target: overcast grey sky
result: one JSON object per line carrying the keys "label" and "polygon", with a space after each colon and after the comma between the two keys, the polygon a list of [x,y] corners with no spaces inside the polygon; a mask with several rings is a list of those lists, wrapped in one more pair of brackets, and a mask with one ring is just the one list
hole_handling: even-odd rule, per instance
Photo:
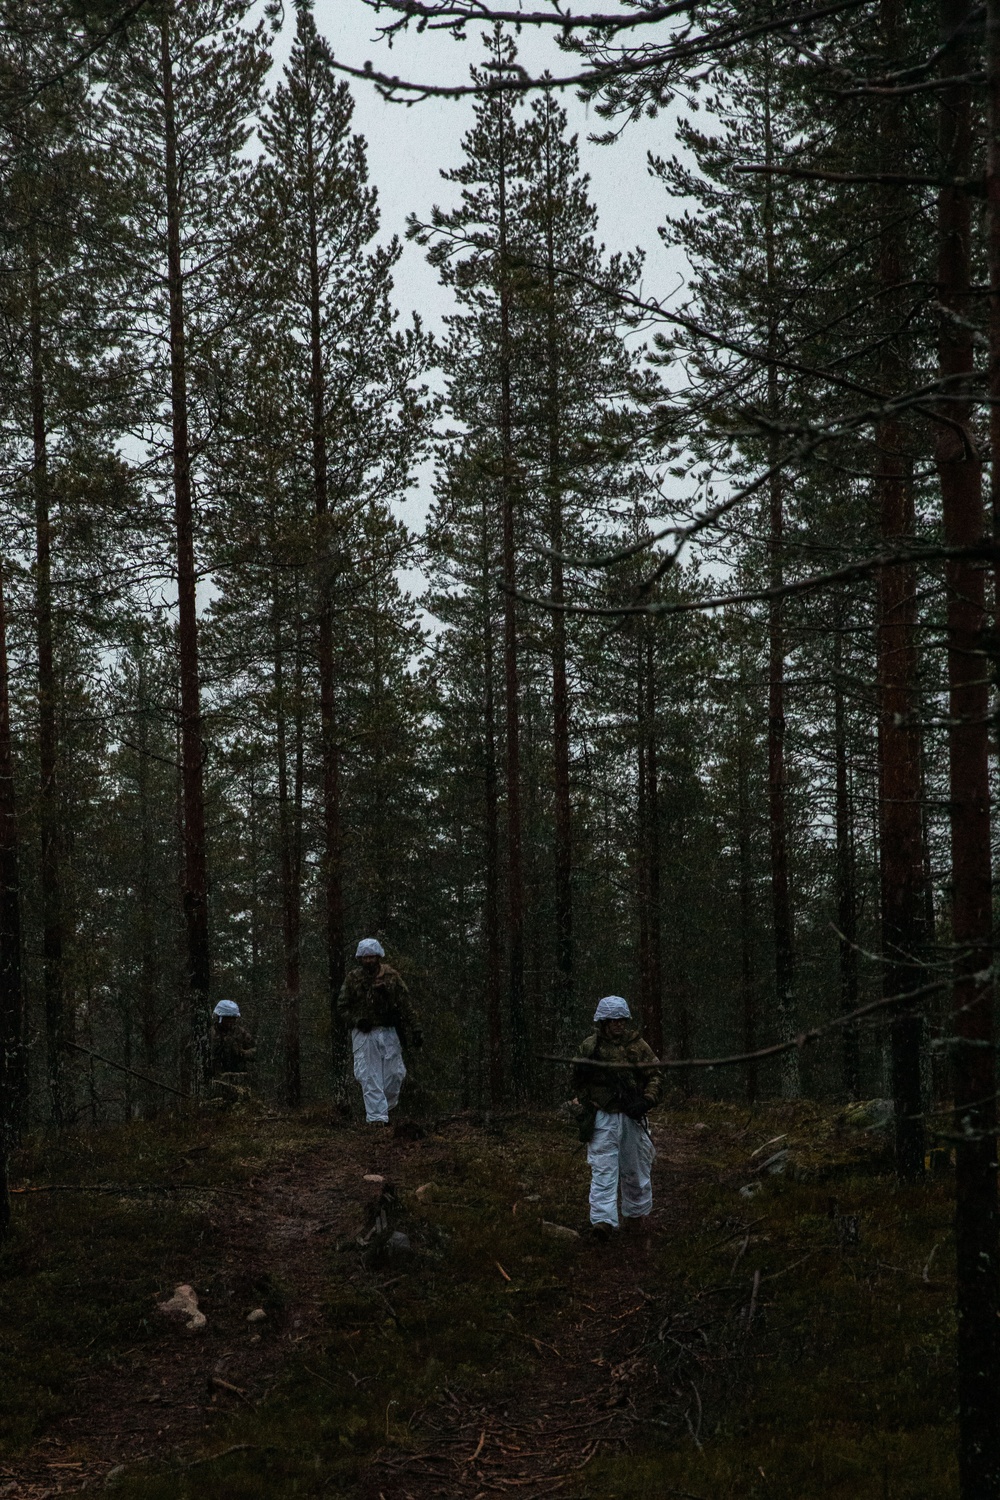
{"label": "overcast grey sky", "polygon": [[[460,141],[471,120],[471,101],[426,101],[409,107],[384,103],[371,84],[351,80],[356,103],[356,126],[368,141],[372,176],[379,189],[385,230],[402,234],[408,212],[426,215],[434,202],[449,202],[454,189],[440,180],[440,169],[457,165],[461,158]],[[585,140],[588,133],[607,126],[580,104],[570,89],[562,94],[574,130],[579,131],[584,168],[593,178],[593,196],[601,216],[601,236],[611,250],[640,246],[647,252],[646,285],[661,296],[678,284],[678,260],[663,247],[656,233],[666,204],[662,190],[647,176],[647,151],[668,155],[673,151],[671,122],[665,117],[627,127],[617,145],[598,147]],[[340,59],[356,66],[371,58],[373,65],[404,76],[450,82],[467,81],[469,65],[481,56],[480,28],[470,28],[467,43],[457,43],[446,34],[405,35],[390,48],[376,38],[376,17],[362,0],[315,0],[316,23]],[[397,280],[399,306],[414,307],[435,324],[448,304],[417,247],[407,246]],[[527,27],[518,42],[523,60],[535,70],[574,71],[577,64],[560,53],[551,36]]]}

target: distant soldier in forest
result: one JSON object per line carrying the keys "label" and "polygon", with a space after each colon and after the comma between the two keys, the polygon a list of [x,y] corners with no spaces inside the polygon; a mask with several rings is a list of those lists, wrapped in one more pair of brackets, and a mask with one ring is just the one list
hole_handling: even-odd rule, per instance
{"label": "distant soldier in forest", "polygon": [[384,949],[377,939],[367,938],[359,942],[356,953],[359,965],[346,976],[338,1001],[338,1014],[351,1033],[355,1076],[361,1087],[368,1124],[388,1125],[388,1111],[396,1106],[406,1071],[402,1048],[418,1049],[422,1044],[422,1032],[406,985],[399,973],[384,962]]}
{"label": "distant soldier in forest", "polygon": [[239,1006],[232,1000],[220,1000],[214,1008],[211,1044],[211,1074],[214,1079],[223,1075],[246,1074],[256,1052],[251,1034],[242,1023]]}
{"label": "distant soldier in forest", "polygon": [[[658,1071],[642,1065],[657,1062],[656,1056],[640,1035],[626,1001],[617,995],[601,998],[594,1016],[596,1029],[577,1049],[577,1057],[594,1060],[575,1064],[573,1082],[581,1109],[580,1137],[588,1144],[588,1162],[591,1168],[590,1219],[595,1236],[608,1239],[619,1226],[618,1195],[621,1188],[622,1215],[627,1230],[644,1232],[652,1206],[651,1170],[655,1152],[645,1117],[660,1099],[660,1077]],[[601,1064],[633,1064],[629,1067],[602,1068]]]}

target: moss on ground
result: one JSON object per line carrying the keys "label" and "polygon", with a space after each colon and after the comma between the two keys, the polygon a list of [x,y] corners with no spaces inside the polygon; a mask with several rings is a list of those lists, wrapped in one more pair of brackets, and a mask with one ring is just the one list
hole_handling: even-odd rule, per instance
{"label": "moss on ground", "polygon": [[[0,1460],[9,1462],[33,1442],[53,1419],[71,1408],[75,1384],[96,1366],[134,1352],[163,1332],[153,1315],[154,1303],[178,1283],[210,1274],[218,1235],[213,1214],[220,1188],[235,1189],[251,1175],[287,1152],[309,1127],[235,1111],[222,1122],[208,1116],[173,1116],[123,1127],[34,1137],[12,1160],[12,1233],[0,1256]],[[127,1193],[79,1190],[93,1188],[139,1188]]]}
{"label": "moss on ground", "polygon": [[[881,1137],[843,1131],[837,1112],[804,1105],[774,1105],[755,1112],[705,1104],[684,1111],[689,1126],[700,1122],[715,1174],[696,1188],[696,1221],[689,1231],[657,1246],[657,1282],[675,1288],[668,1305],[693,1310],[651,1340],[665,1390],[651,1402],[648,1447],[630,1458],[598,1460],[579,1493],[611,1500],[650,1500],[675,1493],[716,1500],[943,1500],[956,1494],[952,1205],[950,1176],[932,1176],[916,1187],[896,1185]],[[781,1174],[753,1173],[754,1164],[787,1147]],[[741,1198],[739,1188],[759,1180],[762,1186],[751,1198]],[[762,1143],[781,1133],[786,1138],[753,1158]],[[758,1276],[753,1324],[746,1321]]]}
{"label": "moss on ground", "polygon": [[[842,1130],[835,1111],[800,1104],[744,1109],[700,1102],[673,1111],[686,1139],[684,1224],[655,1238],[642,1274],[649,1315],[634,1321],[649,1372],[629,1455],[598,1458],[563,1493],[599,1500],[643,1500],[685,1494],[707,1500],[941,1500],[955,1493],[953,1259],[949,1176],[898,1189],[879,1136]],[[586,1166],[567,1126],[542,1120],[512,1127],[506,1136],[475,1131],[441,1147],[434,1191],[418,1202],[404,1176],[405,1222],[420,1256],[415,1269],[370,1271],[353,1242],[329,1250],[328,1333],[256,1412],[233,1415],[196,1462],[124,1473],[114,1490],[121,1500],[277,1500],[277,1496],[359,1496],[366,1466],[376,1453],[421,1447],[420,1413],[448,1387],[460,1399],[486,1404],[535,1379],[536,1355],[526,1334],[557,1341],[578,1248],[541,1237],[539,1216],[579,1226],[584,1212]],[[3,1314],[0,1386],[25,1393],[2,1419],[0,1438],[9,1453],[69,1400],[72,1379],[93,1359],[108,1359],[148,1337],[151,1296],[190,1271],[194,1246],[208,1263],[214,1232],[199,1201],[154,1214],[131,1200],[53,1199],[19,1200],[17,1234],[0,1267]],[[175,1172],[186,1184],[232,1186],[290,1148],[319,1138],[309,1122],[254,1125],[232,1118],[220,1124],[193,1121],[90,1136],[32,1155],[22,1169],[64,1180],[74,1171],[91,1181]],[[759,1168],[787,1149],[780,1175]]]}

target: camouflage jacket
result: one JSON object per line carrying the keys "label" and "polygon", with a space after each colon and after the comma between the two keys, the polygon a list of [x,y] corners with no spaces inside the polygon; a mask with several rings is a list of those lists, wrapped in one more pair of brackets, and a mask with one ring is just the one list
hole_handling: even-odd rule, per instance
{"label": "camouflage jacket", "polygon": [[394,1027],[404,1044],[412,1042],[420,1027],[407,986],[399,973],[383,962],[372,978],[361,966],[348,972],[337,1002],[338,1015],[347,1029],[353,1029],[363,1022],[373,1027]]}
{"label": "camouflage jacket", "polygon": [[212,1029],[211,1065],[213,1074],[235,1073],[247,1071],[250,1061],[255,1057],[256,1049],[251,1034],[242,1024],[238,1023],[224,1030],[218,1023]]}
{"label": "camouflage jacket", "polygon": [[[574,1068],[573,1085],[581,1101],[603,1110],[617,1112],[644,1097],[650,1108],[659,1101],[661,1086],[660,1072],[640,1066],[645,1062],[653,1062],[657,1060],[651,1048],[641,1037],[636,1026],[620,1038],[614,1041],[598,1030],[584,1040],[577,1050],[577,1057],[594,1059],[594,1064],[577,1063]],[[600,1062],[634,1064],[633,1069],[601,1069]]]}

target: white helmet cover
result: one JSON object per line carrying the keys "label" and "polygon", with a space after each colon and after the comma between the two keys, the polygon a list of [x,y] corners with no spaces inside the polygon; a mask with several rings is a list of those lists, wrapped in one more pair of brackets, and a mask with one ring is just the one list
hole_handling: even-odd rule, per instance
{"label": "white helmet cover", "polygon": [[217,1018],[230,1017],[240,1017],[241,1013],[238,1005],[233,1000],[223,999],[218,1002],[214,1008],[213,1013]]}
{"label": "white helmet cover", "polygon": [[377,939],[371,938],[365,938],[358,943],[355,958],[371,957],[384,958],[385,954],[383,947]]}
{"label": "white helmet cover", "polygon": [[599,1002],[594,1015],[594,1022],[619,1019],[626,1020],[631,1019],[631,1013],[628,1005],[624,998],[614,995],[603,997]]}

